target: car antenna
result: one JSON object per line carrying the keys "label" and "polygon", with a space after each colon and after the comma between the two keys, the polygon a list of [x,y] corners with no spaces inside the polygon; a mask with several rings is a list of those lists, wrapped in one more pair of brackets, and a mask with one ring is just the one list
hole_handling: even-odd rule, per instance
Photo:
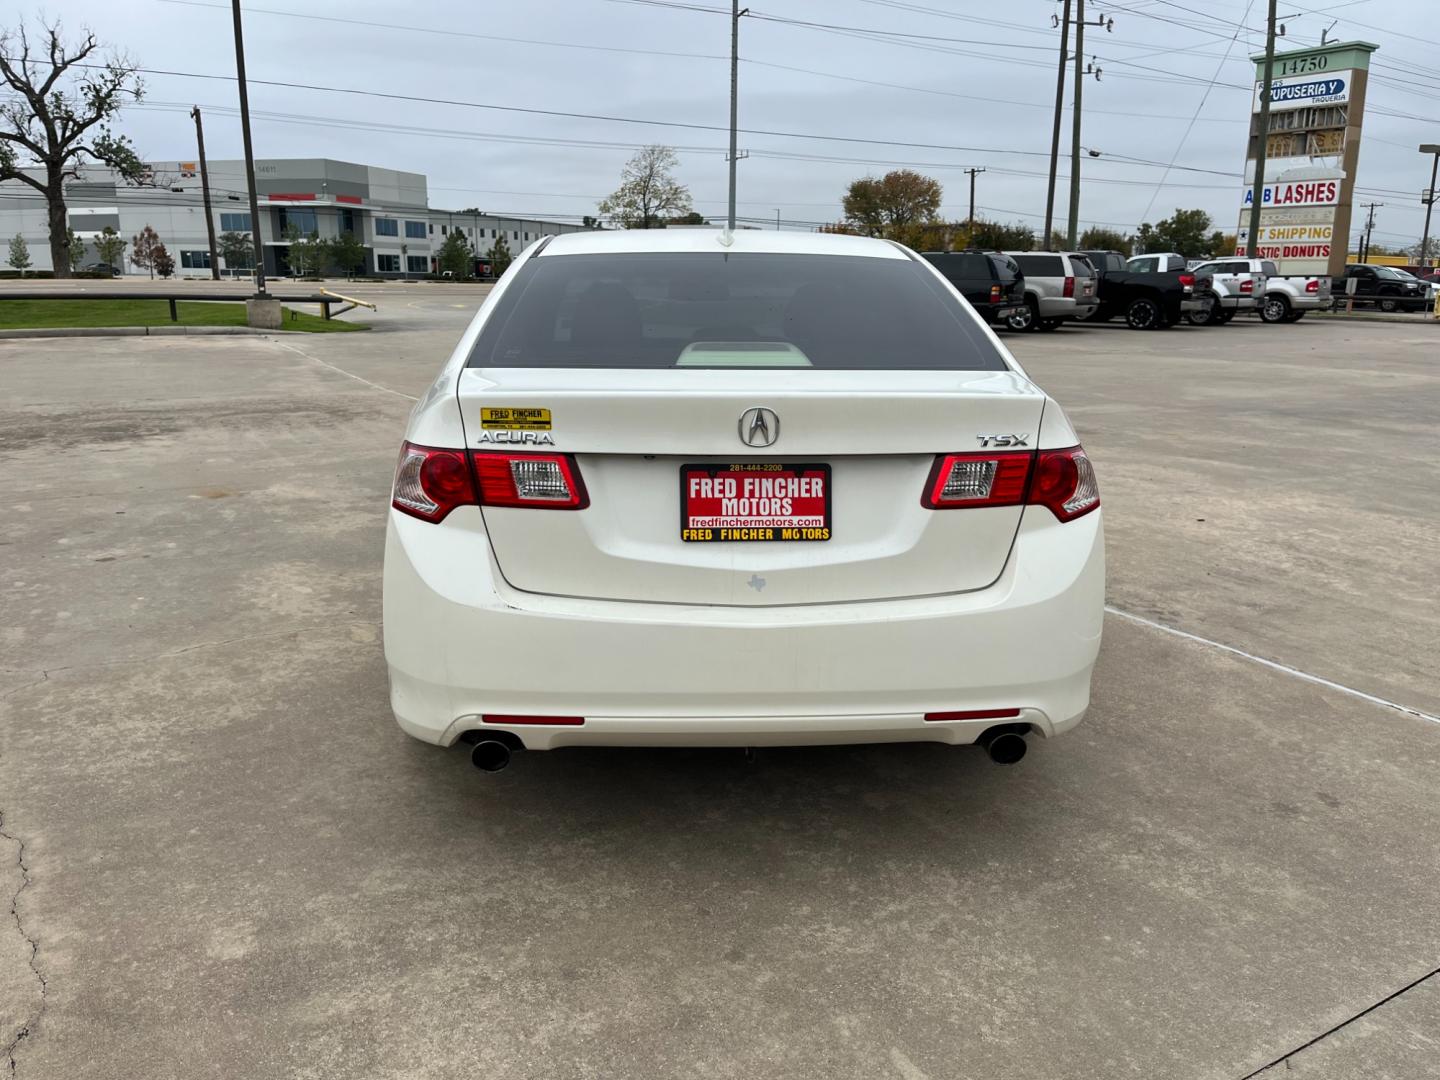
{"label": "car antenna", "polygon": [[722,228],[717,238],[720,245],[727,248],[733,245],[734,239],[734,234],[728,226]]}

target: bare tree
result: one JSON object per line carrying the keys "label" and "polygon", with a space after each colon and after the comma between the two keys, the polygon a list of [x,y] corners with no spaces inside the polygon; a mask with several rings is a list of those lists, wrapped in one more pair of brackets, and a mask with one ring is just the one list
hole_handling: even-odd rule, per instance
{"label": "bare tree", "polygon": [[[145,169],[129,140],[112,135],[109,124],[128,97],[139,100],[144,92],[136,64],[124,55],[95,56],[101,45],[89,30],[77,45],[66,45],[59,22],[42,26],[44,42],[34,50],[24,27],[0,31],[0,77],[14,96],[0,104],[0,180],[20,180],[43,194],[47,202],[49,238],[55,278],[69,277],[71,264],[64,188],[65,180],[79,177],[81,165],[91,158],[116,169],[126,180],[136,181]],[[24,170],[28,167],[44,173],[41,179]]]}
{"label": "bare tree", "polygon": [[623,168],[621,186],[598,206],[598,214],[621,228],[662,228],[669,219],[689,213],[693,210],[690,194],[685,186],[674,179],[671,172],[679,164],[674,150],[668,147],[656,145],[642,148]]}

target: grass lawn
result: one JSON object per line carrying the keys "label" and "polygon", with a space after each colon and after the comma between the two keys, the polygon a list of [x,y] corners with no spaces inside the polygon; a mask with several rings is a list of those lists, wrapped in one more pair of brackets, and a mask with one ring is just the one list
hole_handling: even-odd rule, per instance
{"label": "grass lawn", "polygon": [[[178,323],[171,323],[168,302],[162,299],[90,300],[6,300],[0,291],[0,329],[156,326],[182,325],[199,326],[242,326],[247,323],[244,302],[178,301]],[[368,330],[369,325],[345,322],[341,319],[324,320],[320,315],[284,308],[283,329],[313,332],[342,332]]]}

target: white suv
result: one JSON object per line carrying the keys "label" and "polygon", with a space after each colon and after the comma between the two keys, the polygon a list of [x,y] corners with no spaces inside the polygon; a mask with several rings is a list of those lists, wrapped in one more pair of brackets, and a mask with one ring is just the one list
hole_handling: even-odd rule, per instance
{"label": "white suv", "polygon": [[887,241],[834,235],[690,229],[574,233],[533,245],[503,276],[410,418],[395,475],[384,565],[384,642],[393,711],[405,732],[436,745],[467,741],[480,768],[500,768],[515,750],[590,745],[766,745],[912,741],[983,745],[998,762],[1018,760],[1028,735],[1066,731],[1086,712],[1104,612],[1103,524],[1094,472],[1068,419],[941,275],[915,253]]}

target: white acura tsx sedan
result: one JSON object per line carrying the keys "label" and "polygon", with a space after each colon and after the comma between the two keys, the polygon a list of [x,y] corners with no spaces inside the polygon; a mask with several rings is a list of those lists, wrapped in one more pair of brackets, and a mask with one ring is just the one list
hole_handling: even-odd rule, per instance
{"label": "white acura tsx sedan", "polygon": [[527,249],[500,279],[410,419],[394,480],[384,566],[384,640],[394,715],[407,734],[444,747],[463,740],[480,768],[501,769],[514,751],[580,746],[764,746],[916,741],[981,745],[1000,763],[1019,760],[1029,735],[1051,736],[1074,726],[1085,713],[1102,630],[1104,578],[1102,515],[1094,471],[1068,419],[947,281],[911,250],[881,239],[774,231],[669,230],[577,233],[548,238]]}

